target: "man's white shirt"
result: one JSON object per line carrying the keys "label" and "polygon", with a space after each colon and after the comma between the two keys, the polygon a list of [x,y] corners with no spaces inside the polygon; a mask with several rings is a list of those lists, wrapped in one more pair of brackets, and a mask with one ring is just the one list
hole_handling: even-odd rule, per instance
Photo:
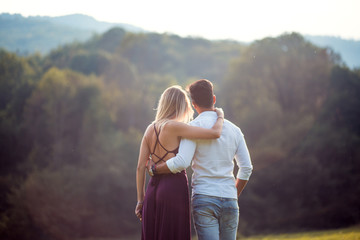
{"label": "man's white shirt", "polygon": [[[233,198],[237,199],[237,190],[235,186],[235,178],[233,173],[234,169],[234,157],[239,169],[237,175],[237,179],[248,180],[251,174],[253,169],[250,157],[243,134],[238,126],[225,119],[222,130],[221,137],[217,139],[207,140],[196,140],[182,139],[180,143],[178,154],[174,157],[165,162],[172,173],[176,173],[181,171],[191,165],[193,170],[192,181],[192,193],[227,198]],[[213,111],[207,111],[202,113],[189,124],[191,125],[206,128],[211,128],[215,123],[217,119],[217,114]]]}

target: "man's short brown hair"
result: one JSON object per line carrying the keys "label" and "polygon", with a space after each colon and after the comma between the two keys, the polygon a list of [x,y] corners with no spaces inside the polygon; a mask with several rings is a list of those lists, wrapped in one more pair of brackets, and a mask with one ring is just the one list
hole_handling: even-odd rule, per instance
{"label": "man's short brown hair", "polygon": [[193,102],[194,103],[200,107],[205,108],[211,108],[213,105],[213,85],[209,80],[205,79],[201,79],[196,81],[188,86],[188,90],[190,93],[191,98]]}

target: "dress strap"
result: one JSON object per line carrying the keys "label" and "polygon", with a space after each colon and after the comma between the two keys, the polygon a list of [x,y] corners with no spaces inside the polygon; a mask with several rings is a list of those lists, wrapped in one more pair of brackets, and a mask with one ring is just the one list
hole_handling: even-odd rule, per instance
{"label": "dress strap", "polygon": [[[153,150],[151,154],[154,154],[155,152],[156,147],[158,142],[159,142],[159,135],[156,129],[155,124],[154,125],[154,129],[156,136],[156,142],[155,142]],[[159,131],[160,133],[160,128]]]}
{"label": "dress strap", "polygon": [[[179,147],[171,151],[168,151],[160,142],[159,138],[161,130],[161,126],[159,129],[159,131],[158,132],[154,123],[154,129],[156,136],[156,141],[153,150],[151,154],[152,155],[156,156],[159,159],[156,163],[154,160],[155,164],[161,161],[164,161],[165,163],[164,158],[170,153],[174,153],[176,155],[177,152]],[[157,145],[158,143],[166,152],[162,157],[158,156],[155,152]]]}

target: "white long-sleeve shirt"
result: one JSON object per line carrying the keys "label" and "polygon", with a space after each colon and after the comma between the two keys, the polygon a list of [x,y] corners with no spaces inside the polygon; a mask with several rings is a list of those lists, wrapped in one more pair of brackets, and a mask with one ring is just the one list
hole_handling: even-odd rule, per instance
{"label": "white long-sleeve shirt", "polygon": [[[180,143],[178,154],[174,157],[165,162],[172,173],[176,173],[181,171],[189,166],[192,160],[192,167],[193,171],[192,182],[193,194],[202,194],[212,196],[227,198],[233,198],[237,199],[237,190],[235,184],[235,178],[233,173],[234,167],[234,156],[239,169],[237,175],[237,179],[248,180],[251,174],[253,169],[250,157],[243,134],[238,126],[225,119],[220,138],[211,140],[196,140],[182,139]],[[207,111],[201,113],[198,117],[191,122],[190,125],[206,128],[211,128],[215,123],[217,119],[217,114],[213,111]]]}

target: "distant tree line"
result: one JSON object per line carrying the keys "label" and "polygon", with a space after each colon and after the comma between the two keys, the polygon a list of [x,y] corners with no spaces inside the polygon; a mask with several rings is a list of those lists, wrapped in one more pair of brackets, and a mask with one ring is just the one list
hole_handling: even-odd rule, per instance
{"label": "distant tree line", "polygon": [[95,36],[88,41],[61,46],[45,56],[33,55],[22,57],[4,50],[0,52],[0,239],[61,239],[101,239],[122,237],[140,232],[140,225],[133,212],[136,200],[135,175],[139,145],[144,129],[154,119],[156,103],[165,87],[175,84],[186,85],[195,79],[206,78],[214,82],[219,106],[224,108],[226,117],[241,127],[249,147],[254,166],[254,172],[246,189],[240,199],[240,233],[252,234],[341,227],[356,224],[360,222],[360,121],[360,69],[351,70],[341,64],[341,58],[330,49],[314,46],[297,33],[259,40],[247,46],[233,41],[212,41],[194,38],[182,38],[174,35],[148,33],[134,34],[114,27],[102,35]]}

